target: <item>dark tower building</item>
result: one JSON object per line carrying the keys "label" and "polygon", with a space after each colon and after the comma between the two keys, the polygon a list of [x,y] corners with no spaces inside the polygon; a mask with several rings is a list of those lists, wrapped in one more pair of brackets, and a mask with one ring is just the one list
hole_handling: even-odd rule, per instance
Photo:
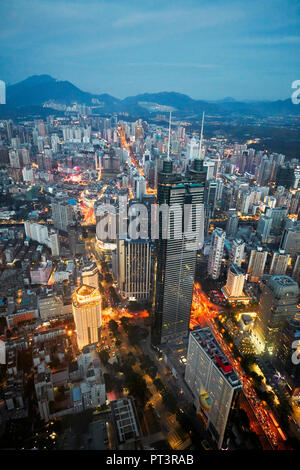
{"label": "dark tower building", "polygon": [[[189,204],[192,209],[190,217],[192,228],[196,229],[196,203],[201,209],[201,227],[203,232],[204,226],[204,188],[205,174],[201,161],[195,160],[194,165],[187,178],[183,178],[181,175],[173,173],[172,161],[168,158],[163,161],[163,168],[158,172],[157,201],[159,205],[166,204],[170,207],[175,204],[181,207],[183,213],[171,211],[167,223],[170,235],[168,239],[163,238],[163,211],[158,211],[157,222],[159,226],[159,237],[156,241],[154,273],[154,284],[152,338],[152,343],[157,345],[178,338],[185,337],[188,333],[193,290],[197,251],[199,244],[191,244],[185,233],[181,234],[185,230],[183,221],[184,205]],[[200,239],[203,243],[203,233]]]}

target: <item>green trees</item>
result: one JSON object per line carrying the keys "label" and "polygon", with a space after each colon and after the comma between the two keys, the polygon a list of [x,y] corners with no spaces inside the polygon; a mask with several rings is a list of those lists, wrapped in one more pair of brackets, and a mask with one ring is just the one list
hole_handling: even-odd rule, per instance
{"label": "green trees", "polygon": [[111,319],[108,324],[109,329],[110,329],[115,336],[116,336],[118,329],[118,324],[115,320]]}
{"label": "green trees", "polygon": [[150,357],[146,355],[143,355],[141,358],[141,368],[154,380],[157,374],[157,367],[154,362],[155,361],[152,361]]}
{"label": "green trees", "polygon": [[105,365],[107,365],[109,360],[109,355],[107,351],[105,350],[101,350],[99,354],[101,362]]}

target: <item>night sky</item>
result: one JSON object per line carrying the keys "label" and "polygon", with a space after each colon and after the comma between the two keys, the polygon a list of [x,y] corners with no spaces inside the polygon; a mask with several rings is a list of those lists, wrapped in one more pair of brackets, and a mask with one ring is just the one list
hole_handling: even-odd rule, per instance
{"label": "night sky", "polygon": [[48,74],[58,79],[70,81],[83,90],[98,93],[109,93],[120,98],[145,92],[174,91],[188,94],[194,98],[215,100],[230,96],[236,99],[282,99],[291,96],[291,82],[300,78],[300,0],[205,1],[197,0],[138,0],[118,0],[114,1],[88,0],[0,0],[0,78],[9,83],[14,83],[35,74]]}

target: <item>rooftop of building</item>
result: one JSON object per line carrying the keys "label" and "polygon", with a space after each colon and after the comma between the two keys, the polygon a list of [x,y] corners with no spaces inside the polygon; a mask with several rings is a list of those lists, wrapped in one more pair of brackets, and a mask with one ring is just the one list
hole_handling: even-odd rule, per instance
{"label": "rooftop of building", "polygon": [[207,328],[202,328],[196,329],[191,332],[191,336],[194,338],[221,373],[227,381],[233,388],[238,388],[243,386],[239,379],[227,357],[225,355],[219,344],[215,338],[210,328],[206,327]]}

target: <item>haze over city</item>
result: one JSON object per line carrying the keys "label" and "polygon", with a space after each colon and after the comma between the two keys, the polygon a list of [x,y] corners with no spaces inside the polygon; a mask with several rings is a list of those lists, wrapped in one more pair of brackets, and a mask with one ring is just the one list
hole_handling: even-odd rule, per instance
{"label": "haze over city", "polygon": [[82,89],[95,93],[109,93],[120,98],[146,92],[175,91],[187,94],[196,99],[218,100],[229,96],[239,100],[271,100],[289,98],[291,83],[300,76],[300,38],[299,27],[300,9],[298,0],[280,0],[252,1],[250,6],[240,1],[222,1],[168,0],[163,2],[155,1],[108,1],[92,0],[88,2],[88,9],[84,0],[65,1],[57,0],[2,0],[0,7],[0,78],[10,84],[14,83],[34,74],[49,74],[61,80],[69,80]]}

